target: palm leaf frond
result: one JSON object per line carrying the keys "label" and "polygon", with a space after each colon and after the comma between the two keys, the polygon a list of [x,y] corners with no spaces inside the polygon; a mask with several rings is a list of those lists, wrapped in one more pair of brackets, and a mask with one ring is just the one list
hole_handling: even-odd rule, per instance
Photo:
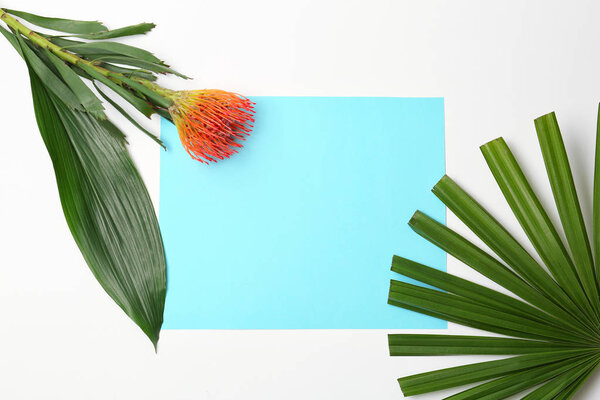
{"label": "palm leaf frond", "polygon": [[404,395],[411,396],[471,384],[478,384],[447,399],[504,399],[537,386],[524,399],[570,399],[600,363],[600,298],[598,284],[598,269],[600,249],[600,117],[599,113],[594,190],[593,242],[590,243],[567,155],[555,114],[547,114],[534,121],[550,184],[566,240],[565,245],[505,141],[500,138],[483,145],[481,150],[494,177],[514,214],[543,263],[539,264],[525,249],[495,218],[448,176],[444,176],[434,187],[433,193],[494,252],[497,258],[444,225],[417,211],[409,223],[415,232],[515,295],[511,296],[472,282],[395,255],[392,262],[392,271],[434,287],[432,289],[392,280],[388,300],[392,305],[508,337],[399,334],[388,335],[391,356],[430,356],[480,354],[512,356],[505,359],[466,365],[408,376],[398,380]]}

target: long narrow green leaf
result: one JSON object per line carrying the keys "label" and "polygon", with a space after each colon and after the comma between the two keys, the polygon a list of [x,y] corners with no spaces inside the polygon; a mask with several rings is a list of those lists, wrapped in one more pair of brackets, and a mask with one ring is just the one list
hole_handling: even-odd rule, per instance
{"label": "long narrow green leaf", "polygon": [[38,32],[38,34],[44,37],[50,41],[58,46],[63,47],[82,44],[86,43],[87,42],[76,40],[68,39],[61,36],[53,36],[45,34]]}
{"label": "long narrow green leaf", "polygon": [[0,27],[0,32],[17,51],[21,56],[22,57],[24,57],[22,50],[16,35],[10,32],[1,26]]}
{"label": "long narrow green leaf", "polygon": [[[473,328],[514,337],[520,337],[539,340],[539,336],[534,336],[500,326],[487,324],[477,320],[463,318],[455,313],[451,314],[446,314],[442,312],[430,310],[426,308],[413,305],[412,303],[399,300],[397,294],[392,297],[390,292],[388,299],[388,304],[443,320],[454,323]],[[566,345],[565,343],[561,343],[560,346]]]}
{"label": "long narrow green leaf", "polygon": [[142,126],[122,108],[119,104],[114,101],[107,95],[94,83],[93,84],[100,95],[131,123],[158,144],[165,149],[166,148],[163,142],[156,136],[147,130]]}
{"label": "long narrow green leaf", "polygon": [[[102,63],[102,67],[111,71],[125,75],[127,77],[140,77],[154,82],[157,78],[152,71],[150,71],[139,69],[132,69],[118,66],[106,62]],[[87,44],[86,42],[69,39],[62,37],[50,36],[39,33],[44,36],[53,43],[59,46],[67,49],[71,47],[77,48],[78,46]],[[79,49],[78,53],[83,56],[94,55],[99,57],[103,54],[97,54],[91,50],[86,51],[85,49]]]}
{"label": "long narrow green leaf", "polygon": [[21,50],[28,65],[34,70],[36,74],[48,89],[70,107],[74,109],[83,111],[84,109],[77,97],[69,87],[57,76],[54,73],[29,47],[19,35],[17,35]]}
{"label": "long narrow green leaf", "polygon": [[[124,97],[133,104],[143,113],[146,107],[150,106],[151,113],[154,112],[148,101],[139,98],[121,86],[114,83],[110,78],[103,75],[92,69],[88,66],[84,64],[79,64],[84,67],[85,72],[89,71],[91,76],[105,84],[120,94],[123,93],[128,95],[130,99],[122,95]],[[125,76],[119,76],[118,80],[129,87],[159,106],[165,108],[172,106],[172,101],[164,97],[143,85]],[[135,104],[138,104],[144,108],[140,108]]]}
{"label": "long narrow green leaf", "polygon": [[49,29],[68,33],[81,34],[85,34],[96,33],[109,30],[103,24],[97,21],[83,21],[58,18],[51,18],[20,11],[9,9],[3,9],[8,13],[21,18],[37,26]]}
{"label": "long narrow green leaf", "polygon": [[156,25],[153,23],[141,23],[139,24],[133,25],[98,33],[84,34],[77,35],[77,37],[90,40],[101,40],[136,35],[145,34],[153,29]]}
{"label": "long narrow green leaf", "polygon": [[563,330],[549,325],[477,304],[462,297],[435,290],[422,287],[403,282],[391,280],[389,297],[395,300],[462,318],[517,331],[523,333],[519,336],[543,340],[555,340],[570,343],[577,343],[581,341]]}
{"label": "long narrow green leaf", "polygon": [[595,357],[584,363],[577,365],[571,365],[569,370],[563,372],[522,398],[522,400],[552,400],[570,385],[572,382],[577,380],[580,376],[585,375],[590,365],[596,364]]}
{"label": "long narrow green leaf", "polygon": [[588,299],[578,278],[576,270],[562,242],[543,207],[527,181],[514,156],[502,138],[499,138],[481,146],[481,150],[497,182],[513,212],[540,256],[556,280],[575,302],[591,317],[595,317]]}
{"label": "long narrow green leaf", "polygon": [[446,398],[445,400],[502,400],[535,386],[581,365],[585,366],[595,356],[582,356],[531,368],[526,370],[515,372],[494,380],[487,382]]}
{"label": "long narrow green leaf", "polygon": [[580,316],[581,310],[563,290],[518,242],[510,235],[506,229],[477,202],[449,177],[445,175],[433,188],[433,193],[491,249],[528,283],[536,288],[554,303],[568,311],[569,312],[560,314],[562,318],[574,318],[586,320]]}
{"label": "long narrow green leaf", "polygon": [[131,79],[124,76],[120,76],[119,79],[121,82],[145,96],[155,104],[163,108],[168,109],[174,102],[164,97],[147,87]]}
{"label": "long narrow green leaf", "polygon": [[137,77],[145,79],[151,81],[156,81],[158,77],[150,71],[140,69],[136,69],[121,67],[108,63],[103,63],[103,68],[107,69],[113,72],[119,73],[131,78],[132,77]]}
{"label": "long narrow green leaf", "polygon": [[166,289],[166,267],[162,241],[154,209],[146,189],[124,145],[124,135],[108,121],[99,121],[85,113],[69,109],[61,100],[47,90],[34,71],[30,70],[32,91],[37,122],[53,163],[63,210],[69,227],[85,259],[96,278],[109,295],[135,322],[150,339],[156,347],[162,322]]}
{"label": "long narrow green leaf", "polygon": [[561,320],[550,314],[546,314],[526,303],[504,294],[466,280],[395,255],[392,262],[392,270],[403,275],[454,294],[459,295],[476,303],[488,306],[495,309],[527,318],[543,323],[548,323],[560,328],[566,329],[583,338],[590,340],[597,338],[592,335],[589,330],[565,313],[565,318]]}
{"label": "long narrow green leaf", "polygon": [[45,50],[46,55],[58,71],[65,83],[68,85],[84,108],[88,112],[98,119],[106,119],[106,115],[104,113],[104,108],[101,101],[96,96],[74,71],[56,56],[47,50]]}
{"label": "long narrow green leaf", "polygon": [[190,79],[190,78],[164,65],[149,62],[129,57],[121,56],[108,56],[104,54],[98,54],[94,55],[89,55],[85,57],[91,60],[106,62],[136,67],[144,69],[158,73],[167,74],[171,74],[175,75],[184,79]]}
{"label": "long narrow green leaf", "polygon": [[96,80],[103,83],[131,104],[144,115],[148,117],[154,112],[152,106],[147,101],[135,96],[135,94],[106,77],[101,74],[94,69],[82,63],[78,64],[78,66],[91,77]]}
{"label": "long narrow green leaf", "polygon": [[600,315],[600,299],[591,248],[577,193],[568,158],[556,117],[554,112],[535,119],[535,124],[542,153],[557,208],[576,269],[583,287],[596,313]]}
{"label": "long narrow green leaf", "polygon": [[492,355],[515,355],[572,349],[575,345],[561,347],[554,343],[538,341],[498,337],[465,336],[424,334],[388,334],[390,356],[435,356],[477,354]]}
{"label": "long narrow green leaf", "polygon": [[563,319],[567,318],[564,310],[538,292],[500,262],[455,232],[419,211],[417,211],[410,220],[409,224],[414,231],[464,263],[523,299],[544,311]]}
{"label": "long narrow green leaf", "polygon": [[595,371],[599,364],[599,362],[596,362],[588,367],[587,371],[572,382],[570,384],[565,390],[554,398],[554,400],[568,400],[572,398],[579,389]]}
{"label": "long narrow green leaf", "polygon": [[405,396],[417,395],[464,385],[502,376],[512,372],[516,372],[526,370],[534,367],[572,358],[586,355],[588,351],[576,350],[570,350],[566,351],[562,351],[524,355],[501,360],[490,361],[443,369],[409,376],[398,380]]}
{"label": "long narrow green leaf", "polygon": [[162,61],[155,56],[149,51],[136,47],[117,42],[99,41],[100,42],[78,43],[64,46],[66,50],[83,55],[90,54],[106,54],[124,56],[130,57],[152,63],[162,63]]}

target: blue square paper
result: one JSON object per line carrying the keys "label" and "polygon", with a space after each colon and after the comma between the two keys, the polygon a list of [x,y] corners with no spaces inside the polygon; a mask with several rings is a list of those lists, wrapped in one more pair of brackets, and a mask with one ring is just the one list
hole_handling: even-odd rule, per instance
{"label": "blue square paper", "polygon": [[164,328],[176,329],[357,329],[446,328],[445,322],[388,305],[387,296],[390,278],[400,278],[389,270],[392,254],[399,254],[438,268],[445,269],[445,254],[410,230],[406,223],[417,208],[445,223],[445,208],[429,191],[445,171],[444,148],[444,103],[442,98],[300,97],[253,97],[256,104],[255,129],[238,154],[229,159],[207,166],[191,159],[181,146],[174,126],[163,119],[161,135],[169,150],[161,154],[160,219],[168,263],[168,289]]}

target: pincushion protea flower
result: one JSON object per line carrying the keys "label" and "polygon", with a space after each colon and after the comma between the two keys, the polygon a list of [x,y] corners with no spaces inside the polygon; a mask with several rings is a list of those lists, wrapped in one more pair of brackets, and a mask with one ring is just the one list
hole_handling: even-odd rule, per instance
{"label": "pincushion protea flower", "polygon": [[168,109],[178,130],[180,140],[188,153],[192,158],[205,163],[228,158],[238,151],[234,150],[243,146],[235,140],[243,140],[251,131],[254,120],[253,102],[246,98],[237,94],[215,89],[173,92],[169,97],[174,103]]}
{"label": "pincushion protea flower", "polygon": [[[52,159],[64,213],[69,227],[88,265],[103,288],[150,339],[156,348],[163,319],[166,289],[166,261],[157,219],[145,186],[126,149],[125,135],[107,119],[103,104],[98,95],[138,128],[162,145],[160,139],[145,129],[113,99],[114,95],[120,96],[146,117],[156,113],[176,124],[183,144],[192,157],[204,163],[213,162],[230,156],[242,145],[238,142],[250,133],[253,120],[253,103],[242,96],[218,90],[172,91],[155,84],[158,74],[172,74],[187,79],[146,50],[110,40],[116,38],[147,33],[156,26],[150,22],[111,30],[98,21],[81,21],[45,17],[25,12],[0,8],[0,19],[9,29],[0,26],[0,32],[13,46],[25,61],[29,70],[36,117],[41,134]],[[14,17],[20,17],[36,27],[27,27]],[[83,80],[88,79],[96,90],[96,94]],[[54,32],[43,32],[38,27]]]}

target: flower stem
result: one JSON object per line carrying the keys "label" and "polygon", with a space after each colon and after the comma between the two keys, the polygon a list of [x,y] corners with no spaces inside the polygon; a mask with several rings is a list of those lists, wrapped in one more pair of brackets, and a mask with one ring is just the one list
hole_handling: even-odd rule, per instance
{"label": "flower stem", "polygon": [[[75,66],[78,64],[84,64],[93,69],[102,75],[114,81],[122,86],[125,84],[122,80],[127,78],[122,74],[108,70],[78,56],[53,43],[49,40],[33,31],[24,25],[0,8],[0,19],[8,26],[18,33],[23,35],[36,45],[51,52],[64,61]],[[154,93],[149,93],[145,90],[146,94],[151,96],[161,106],[167,108],[172,104],[171,100],[164,97],[164,93],[163,88],[145,79],[133,76],[130,80],[139,84]]]}

